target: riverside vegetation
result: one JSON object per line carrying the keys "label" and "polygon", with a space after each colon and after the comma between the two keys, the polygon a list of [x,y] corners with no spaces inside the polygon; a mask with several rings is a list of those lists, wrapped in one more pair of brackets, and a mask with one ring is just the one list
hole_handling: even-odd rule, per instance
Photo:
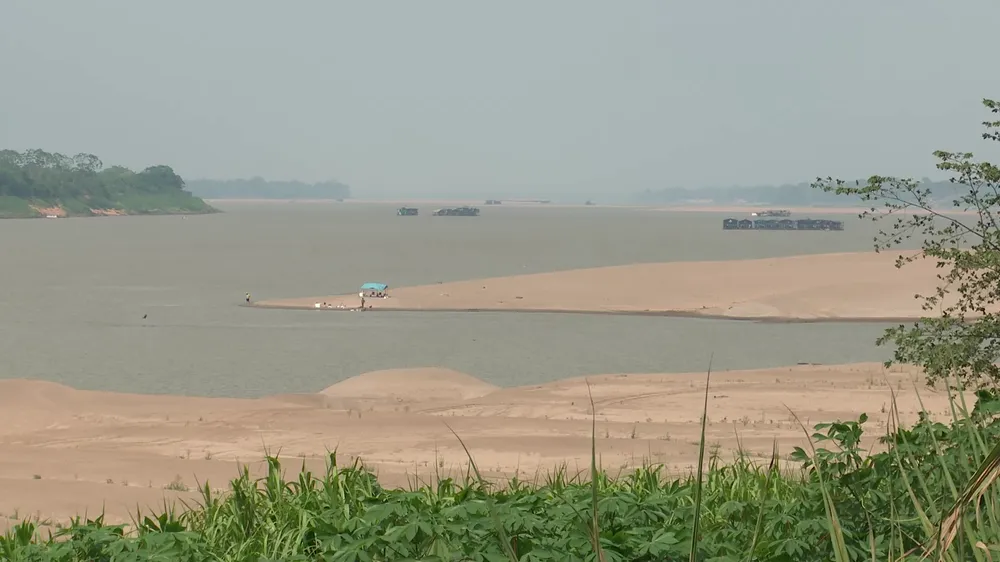
{"label": "riverside vegetation", "polygon": [[[897,344],[896,359],[924,366],[929,384],[942,384],[951,399],[951,418],[945,424],[923,414],[913,427],[901,428],[894,398],[879,453],[862,448],[867,416],[802,429],[808,445],[782,456],[775,446],[768,463],[738,451],[732,461],[706,449],[704,412],[698,465],[688,477],[669,477],[661,466],[648,465],[612,476],[598,466],[596,426],[592,428],[590,471],[580,476],[558,470],[534,481],[487,482],[480,474],[469,450],[469,471],[463,480],[439,479],[407,489],[386,490],[362,464],[340,467],[332,453],[325,474],[314,475],[304,469],[288,481],[277,458],[268,457],[268,475],[255,481],[246,468],[221,496],[204,484],[200,503],[185,510],[135,516],[132,525],[106,525],[101,518],[74,521],[66,528],[44,537],[38,532],[39,521],[22,521],[0,540],[0,559],[13,561],[128,560],[319,560],[342,561],[436,560],[517,561],[665,561],[935,560],[991,562],[1000,558],[1000,493],[993,484],[1000,476],[1000,401],[997,394],[1000,317],[985,308],[1000,297],[1000,228],[993,214],[1000,202],[1000,171],[990,163],[972,161],[972,154],[940,153],[940,168],[956,172],[956,183],[969,189],[954,205],[978,211],[976,224],[967,225],[932,208],[920,183],[875,176],[866,187],[849,187],[837,180],[818,181],[816,187],[889,204],[889,211],[919,208],[925,213],[905,216],[875,249],[881,249],[914,232],[927,236],[923,255],[942,263],[942,289],[927,301],[931,310],[955,286],[959,303],[932,318],[889,330],[881,342]],[[999,140],[1000,121],[986,122],[988,139]],[[1000,103],[983,100],[989,111],[1000,113]],[[969,409],[965,390],[974,391],[976,403]],[[710,374],[705,387],[705,413],[709,398]]]}
{"label": "riverside vegetation", "polygon": [[214,208],[185,190],[185,181],[168,166],[160,165],[148,167],[138,173],[119,165],[105,168],[99,158],[90,154],[78,154],[72,157],[35,149],[22,152],[10,150],[0,150],[0,218],[32,218],[54,214],[58,216],[87,216],[117,214],[188,214],[217,212]]}

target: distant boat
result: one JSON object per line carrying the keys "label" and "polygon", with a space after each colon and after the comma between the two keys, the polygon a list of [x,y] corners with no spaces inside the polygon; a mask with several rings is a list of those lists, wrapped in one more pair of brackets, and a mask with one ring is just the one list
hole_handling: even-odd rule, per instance
{"label": "distant boat", "polygon": [[755,220],[745,219],[728,218],[723,220],[723,230],[770,230],[793,231],[844,231],[844,221],[817,219],[759,219]]}
{"label": "distant boat", "polygon": [[46,215],[46,218],[53,219],[59,218],[58,215]]}
{"label": "distant boat", "polygon": [[419,211],[415,208],[402,207],[397,210],[397,216],[417,216]]}
{"label": "distant boat", "polygon": [[434,216],[478,216],[480,212],[479,208],[464,206],[462,207],[437,209],[433,213]]}
{"label": "distant boat", "polygon": [[790,210],[780,209],[769,209],[751,213],[751,216],[768,217],[787,217],[791,216]]}

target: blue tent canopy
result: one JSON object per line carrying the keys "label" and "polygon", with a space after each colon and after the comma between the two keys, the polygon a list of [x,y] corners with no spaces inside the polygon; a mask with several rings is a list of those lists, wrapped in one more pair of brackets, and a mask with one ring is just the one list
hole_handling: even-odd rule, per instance
{"label": "blue tent canopy", "polygon": [[362,285],[361,288],[362,291],[367,290],[371,290],[375,291],[384,292],[388,287],[388,285],[381,283],[376,283],[370,282]]}

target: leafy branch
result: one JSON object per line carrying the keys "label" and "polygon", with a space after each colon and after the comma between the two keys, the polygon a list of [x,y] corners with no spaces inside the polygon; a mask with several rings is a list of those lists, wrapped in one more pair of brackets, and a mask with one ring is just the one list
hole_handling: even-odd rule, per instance
{"label": "leafy branch", "polygon": [[[951,173],[949,182],[932,188],[914,179],[872,175],[864,186],[855,181],[853,186],[832,177],[818,178],[811,187],[827,192],[856,197],[872,206],[858,216],[876,222],[889,220],[891,227],[880,229],[874,240],[875,251],[880,252],[898,246],[915,237],[922,239],[920,251],[897,257],[897,269],[918,259],[936,259],[938,285],[933,294],[914,296],[923,301],[923,310],[938,314],[922,318],[909,326],[901,325],[888,329],[877,341],[878,345],[895,344],[894,362],[917,364],[926,370],[929,385],[954,376],[961,386],[994,387],[1000,380],[1000,311],[996,305],[1000,299],[1000,168],[989,162],[976,160],[972,152],[936,151],[937,169]],[[1000,142],[1000,120],[983,121],[983,139]],[[983,104],[993,115],[1000,114],[1000,102],[984,99]]]}

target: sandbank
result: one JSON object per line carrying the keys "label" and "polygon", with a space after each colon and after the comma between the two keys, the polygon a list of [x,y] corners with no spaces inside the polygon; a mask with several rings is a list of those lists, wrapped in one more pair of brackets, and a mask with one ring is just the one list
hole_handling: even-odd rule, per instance
{"label": "sandbank", "polygon": [[[860,252],[810,255],[749,260],[649,263],[453,282],[389,289],[390,297],[365,299],[372,311],[478,311],[571,312],[661,315],[771,321],[866,321],[892,322],[916,319],[926,314],[915,294],[932,294],[938,282],[934,260],[922,259],[898,269],[894,266],[899,253]],[[346,310],[358,308],[360,301],[357,294],[266,300],[254,303],[259,307],[305,309]]]}
{"label": "sandbank", "polygon": [[[412,477],[428,481],[438,476],[463,474],[468,458],[448,426],[461,436],[488,477],[514,476],[531,479],[563,464],[572,472],[590,467],[591,410],[587,386],[589,380],[596,406],[598,452],[603,466],[613,471],[646,462],[662,463],[675,472],[686,472],[696,464],[705,374],[609,374],[516,388],[498,388],[467,375],[446,369],[424,368],[371,372],[336,384],[318,393],[239,399],[143,395],[78,390],[54,383],[22,380],[0,380],[0,528],[28,515],[65,523],[71,515],[105,511],[109,522],[126,522],[139,509],[162,509],[163,502],[193,501],[198,482],[222,490],[244,462],[259,475],[265,447],[280,454],[288,471],[297,471],[302,462],[321,470],[328,451],[337,449],[341,463],[360,457],[387,486],[405,486]],[[740,444],[765,463],[776,440],[783,455],[805,441],[788,407],[807,425],[868,414],[869,440],[884,434],[894,389],[904,423],[914,422],[919,408],[915,384],[928,411],[937,419],[948,419],[947,396],[924,388],[917,370],[897,367],[887,371],[879,363],[835,366],[803,366],[713,373],[709,399],[707,442],[726,456]]]}

